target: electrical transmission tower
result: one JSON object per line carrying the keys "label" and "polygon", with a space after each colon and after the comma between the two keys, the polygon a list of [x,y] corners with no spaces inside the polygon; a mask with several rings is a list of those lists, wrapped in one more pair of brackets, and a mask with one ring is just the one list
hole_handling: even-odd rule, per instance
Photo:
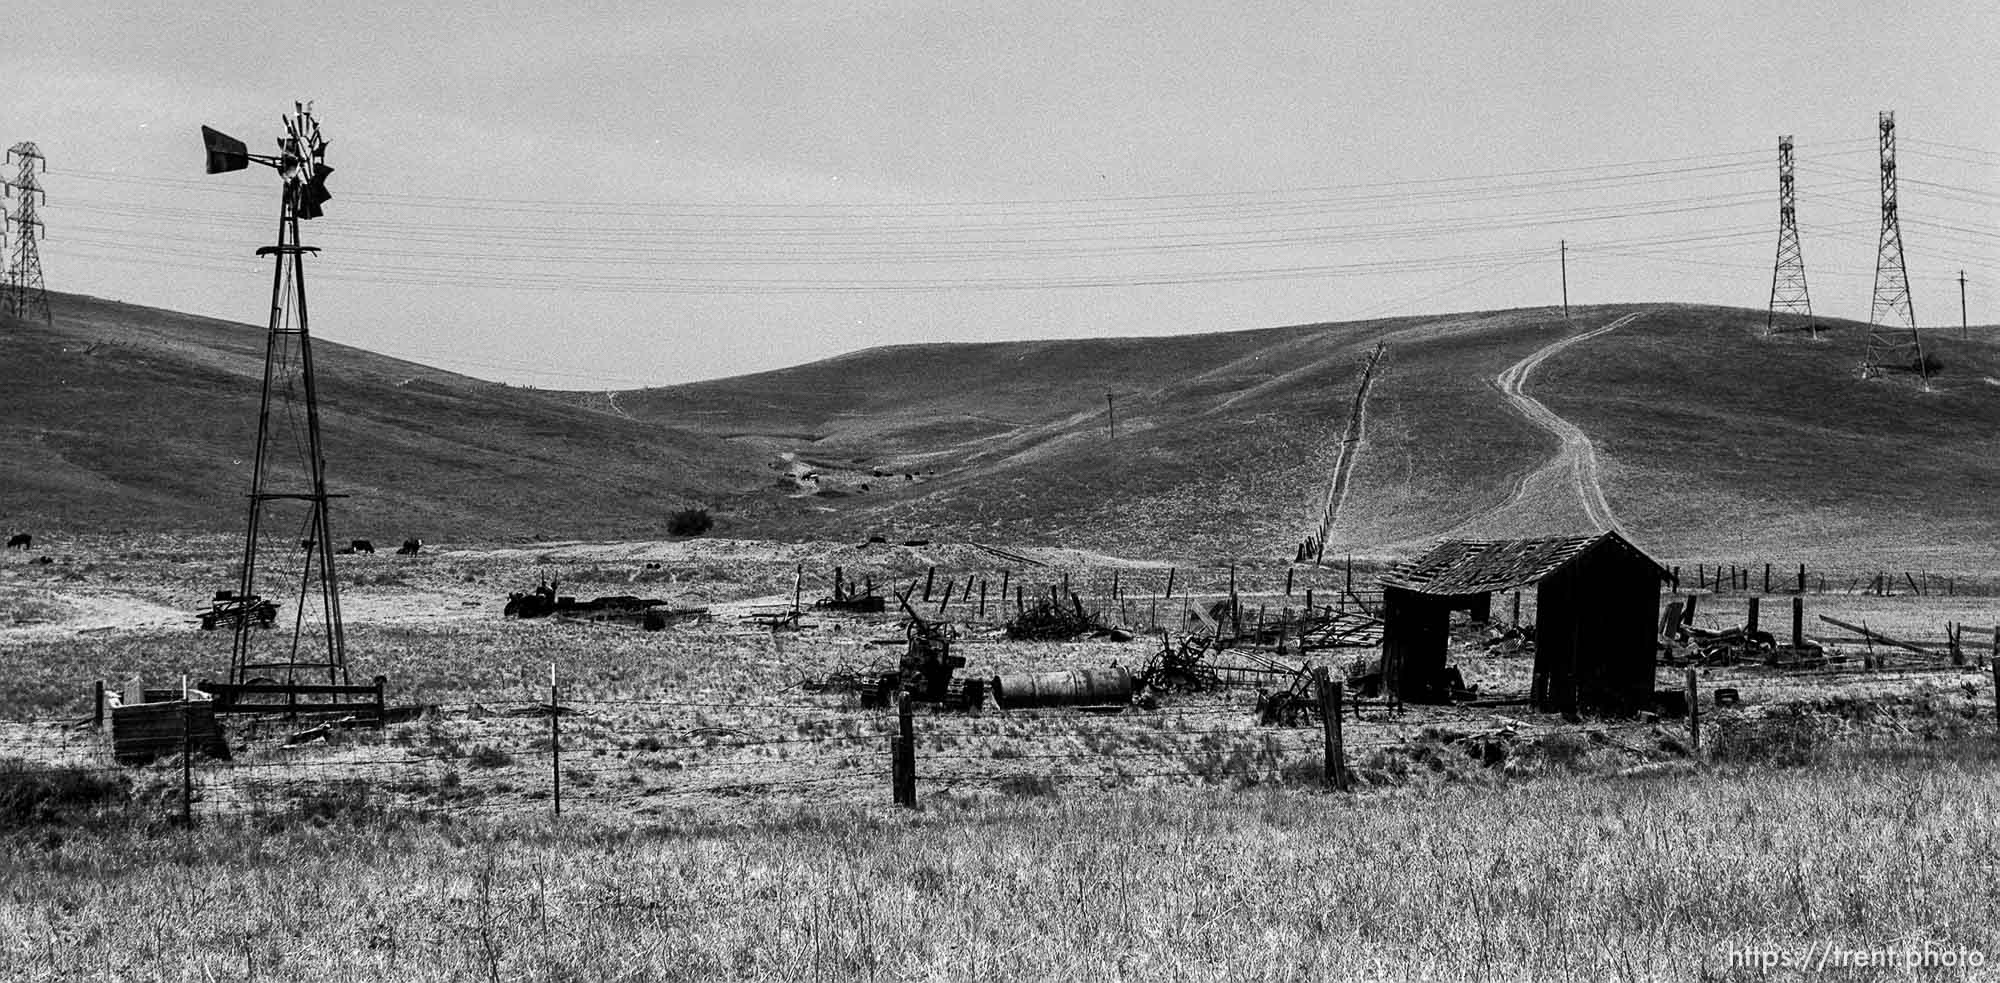
{"label": "electrical transmission tower", "polygon": [[1817,338],[1816,322],[1812,318],[1806,275],[1795,218],[1793,143],[1790,134],[1779,137],[1779,186],[1780,224],[1769,310],[1767,316],[1767,336],[1777,330],[1776,318],[1781,313],[1804,317],[1809,331]]}
{"label": "electrical transmission tower", "polygon": [[1887,110],[1879,114],[1881,189],[1881,227],[1868,343],[1861,371],[1863,377],[1877,377],[1886,369],[1917,371],[1927,382],[1928,373],[1913,313],[1897,210],[1894,113]]}
{"label": "electrical transmission tower", "polygon": [[51,317],[38,250],[38,242],[43,236],[43,225],[37,214],[38,197],[44,205],[47,200],[36,175],[38,170],[46,172],[45,161],[36,144],[24,141],[13,146],[6,153],[6,163],[11,165],[19,158],[18,176],[4,182],[7,195],[17,197],[16,210],[5,218],[14,242],[14,251],[6,271],[4,310],[7,314],[22,318],[39,317],[46,325]]}

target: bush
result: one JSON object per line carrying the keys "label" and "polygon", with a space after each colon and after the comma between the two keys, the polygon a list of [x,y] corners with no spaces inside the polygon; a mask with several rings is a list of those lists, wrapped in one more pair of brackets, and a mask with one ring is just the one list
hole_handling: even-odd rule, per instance
{"label": "bush", "polygon": [[481,768],[495,768],[506,767],[514,762],[513,756],[504,749],[482,744],[475,747],[468,756],[469,766]]}
{"label": "bush", "polygon": [[130,782],[121,774],[103,774],[90,769],[71,767],[46,767],[18,760],[0,760],[0,829],[45,825],[66,825],[101,808],[129,804],[131,796]]}
{"label": "bush", "polygon": [[673,512],[668,519],[668,531],[670,535],[685,536],[699,535],[708,531],[713,527],[713,518],[706,509],[686,509]]}

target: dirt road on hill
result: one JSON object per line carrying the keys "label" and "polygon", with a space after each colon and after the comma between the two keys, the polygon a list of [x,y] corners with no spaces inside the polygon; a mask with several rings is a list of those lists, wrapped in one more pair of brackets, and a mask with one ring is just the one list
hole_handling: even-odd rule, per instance
{"label": "dirt road on hill", "polygon": [[1562,508],[1572,497],[1593,529],[1627,534],[1604,498],[1594,446],[1581,429],[1561,417],[1524,391],[1529,375],[1548,358],[1571,347],[1627,325],[1641,316],[1637,312],[1617,319],[1601,327],[1553,342],[1508,367],[1495,377],[1495,383],[1515,411],[1558,438],[1560,445],[1555,456],[1517,481],[1507,501],[1444,534],[1445,538],[1458,538],[1483,527],[1489,536],[1494,525],[1515,523],[1525,515],[1544,516]]}

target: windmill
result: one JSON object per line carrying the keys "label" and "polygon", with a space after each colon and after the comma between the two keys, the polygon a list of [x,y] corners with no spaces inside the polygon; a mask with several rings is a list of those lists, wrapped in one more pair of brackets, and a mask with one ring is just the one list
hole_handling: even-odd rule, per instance
{"label": "windmill", "polygon": [[[276,169],[282,182],[277,245],[258,247],[256,255],[273,257],[271,308],[245,538],[237,590],[219,593],[209,623],[234,628],[229,683],[208,685],[217,692],[217,710],[332,709],[299,696],[335,697],[350,684],[327,504],[339,496],[327,493],[318,401],[309,334],[304,258],[319,251],[300,242],[300,222],[321,216],[330,195],[325,182],[333,170],[325,162],[327,144],[309,103],[295,103],[295,113],[285,116],[275,155],[252,154],[243,142],[203,125],[207,173],[235,172],[255,163]],[[282,694],[283,704],[230,706],[239,696]]]}

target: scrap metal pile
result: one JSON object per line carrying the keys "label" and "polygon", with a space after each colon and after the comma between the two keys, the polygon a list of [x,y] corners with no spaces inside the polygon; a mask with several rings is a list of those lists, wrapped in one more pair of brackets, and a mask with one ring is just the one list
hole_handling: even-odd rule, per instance
{"label": "scrap metal pile", "polygon": [[663,599],[643,598],[632,595],[601,596],[585,602],[558,592],[558,581],[542,580],[532,592],[513,592],[503,610],[503,617],[521,619],[549,618],[638,625],[648,631],[660,630],[673,622],[702,619],[707,613],[706,608],[680,608]]}

